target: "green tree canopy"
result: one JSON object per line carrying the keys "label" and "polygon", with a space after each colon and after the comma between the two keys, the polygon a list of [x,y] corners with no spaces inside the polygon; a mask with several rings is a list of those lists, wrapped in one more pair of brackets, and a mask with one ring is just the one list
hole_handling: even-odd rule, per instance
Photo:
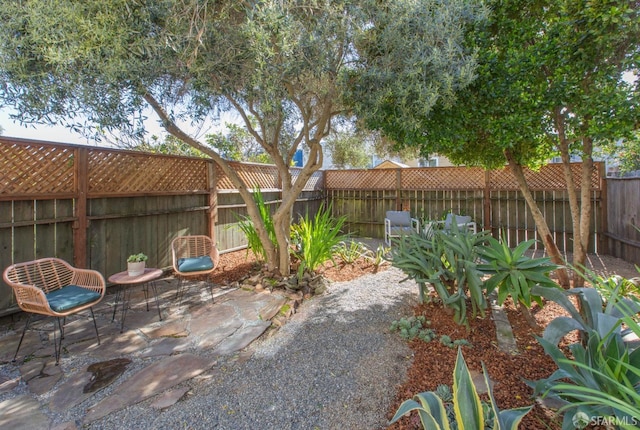
{"label": "green tree canopy", "polygon": [[[437,153],[445,155],[455,163],[493,168],[508,164],[514,173],[526,198],[546,247],[557,263],[563,263],[543,218],[528,190],[522,171],[523,166],[536,168],[558,154],[562,155],[572,215],[574,238],[574,263],[584,264],[588,243],[591,205],[589,185],[593,164],[593,145],[627,137],[638,124],[639,83],[625,81],[622,77],[638,70],[640,55],[640,8],[637,0],[590,1],[586,0],[491,0],[486,3],[492,11],[491,19],[466,28],[467,49],[477,54],[477,79],[459,92],[457,100],[443,99],[432,102],[428,91],[415,90],[422,77],[397,75],[389,78],[412,94],[417,103],[432,104],[433,108],[427,115],[417,109],[405,109],[409,105],[402,99],[376,100],[372,108],[365,104],[361,107],[374,113],[367,119],[368,126],[379,129],[398,142],[420,147],[424,154]],[[569,166],[570,155],[579,155],[583,161],[581,175],[575,178]]]}
{"label": "green tree canopy", "polygon": [[[420,76],[421,93],[429,92],[433,104],[419,107],[424,114],[439,100],[453,98],[453,92],[471,79],[475,65],[472,55],[464,49],[464,26],[483,18],[472,0],[400,0],[389,3],[376,0],[264,0],[260,1],[210,0],[155,0],[145,1],[114,0],[7,0],[0,11],[0,106],[11,106],[22,123],[63,123],[79,132],[116,132],[140,142],[144,137],[143,111],[151,107],[163,127],[172,135],[211,157],[238,188],[265,248],[268,265],[286,274],[290,271],[288,243],[292,205],[312,174],[322,166],[323,155],[321,141],[331,131],[333,118],[350,108],[342,102],[357,97],[388,98],[394,82],[386,80],[386,87],[378,87],[372,77],[385,74],[387,66],[397,68],[395,56],[407,51],[401,64]],[[278,246],[271,244],[249,188],[217,151],[189,134],[180,124],[201,122],[228,109],[237,112],[247,131],[272,159],[281,177],[284,197],[274,216]],[[306,163],[294,182],[289,170],[292,158],[300,147],[307,154]],[[348,97],[343,97],[343,83],[355,83]],[[406,100],[414,94],[402,94]]]}

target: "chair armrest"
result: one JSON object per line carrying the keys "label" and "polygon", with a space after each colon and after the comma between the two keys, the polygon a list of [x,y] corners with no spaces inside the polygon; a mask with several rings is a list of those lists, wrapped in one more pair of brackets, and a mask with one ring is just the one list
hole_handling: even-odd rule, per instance
{"label": "chair armrest", "polygon": [[416,218],[411,218],[412,226],[415,230],[415,231],[419,233],[419,229],[420,223],[418,219]]}
{"label": "chair armrest", "polygon": [[385,231],[390,231],[391,226],[390,219],[386,218],[384,220],[385,227]]}
{"label": "chair armrest", "polygon": [[49,306],[47,299],[43,290],[37,287],[30,285],[11,283],[13,289],[20,308],[24,311],[47,315],[51,315],[53,312]]}
{"label": "chair armrest", "polygon": [[89,269],[85,269],[73,268],[73,275],[71,283],[80,287],[86,288],[101,294],[101,296],[104,296],[106,288],[106,283],[104,278],[100,272],[93,270]]}

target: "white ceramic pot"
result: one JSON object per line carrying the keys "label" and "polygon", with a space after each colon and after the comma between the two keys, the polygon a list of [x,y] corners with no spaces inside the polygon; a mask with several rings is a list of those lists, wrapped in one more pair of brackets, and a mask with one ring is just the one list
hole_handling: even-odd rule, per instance
{"label": "white ceramic pot", "polygon": [[133,277],[134,276],[138,276],[143,274],[145,270],[145,263],[144,261],[142,262],[128,262],[128,275]]}

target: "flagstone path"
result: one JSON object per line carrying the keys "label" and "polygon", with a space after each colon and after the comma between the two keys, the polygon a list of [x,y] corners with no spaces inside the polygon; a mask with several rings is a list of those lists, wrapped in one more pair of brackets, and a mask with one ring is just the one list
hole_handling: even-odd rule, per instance
{"label": "flagstone path", "polygon": [[[177,281],[171,277],[157,281],[162,317],[162,322],[151,299],[148,312],[141,287],[132,290],[124,331],[120,333],[120,312],[112,319],[115,294],[111,290],[94,310],[100,335],[99,345],[89,316],[74,317],[67,321],[60,365],[56,367],[53,355],[52,319],[41,319],[32,323],[24,338],[16,363],[11,363],[26,317],[22,313],[0,319],[0,400],[0,428],[23,429],[55,428],[72,429],[88,424],[118,410],[156,396],[153,407],[165,409],[178,401],[189,389],[178,385],[202,374],[214,366],[220,357],[236,354],[265,332],[271,325],[270,321],[287,302],[287,298],[277,293],[248,291],[243,289],[217,289],[214,301],[205,285],[188,289],[189,298],[179,305],[175,299]],[[82,422],[53,423],[53,416],[84,403],[88,405]]]}

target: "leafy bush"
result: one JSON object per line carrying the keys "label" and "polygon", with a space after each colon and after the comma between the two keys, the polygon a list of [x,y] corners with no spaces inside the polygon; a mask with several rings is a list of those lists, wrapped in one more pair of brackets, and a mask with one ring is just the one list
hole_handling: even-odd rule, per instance
{"label": "leafy bush", "polygon": [[[246,215],[239,218],[238,226],[245,235],[248,242],[248,250],[252,251],[258,261],[266,261],[266,255],[264,247],[258,235],[257,231],[253,222],[249,216]],[[253,193],[254,199],[258,207],[259,212],[266,229],[271,242],[276,246],[277,242],[272,216],[269,207],[265,204],[264,199],[259,189],[255,189]]]}
{"label": "leafy bush", "polygon": [[502,411],[499,410],[495,401],[485,366],[483,365],[484,382],[488,388],[489,402],[481,402],[460,348],[459,348],[454,371],[454,382],[453,391],[450,403],[447,399],[447,391],[440,387],[436,392],[425,392],[418,394],[412,399],[404,401],[390,422],[392,424],[399,420],[402,416],[415,410],[417,411],[424,429],[441,429],[456,428],[460,430],[471,429],[516,429],[524,416],[530,411],[532,407],[526,407]]}
{"label": "leafy bush", "polygon": [[292,226],[292,239],[294,243],[293,255],[300,260],[300,265],[298,271],[298,276],[301,277],[305,271],[315,272],[322,264],[329,260],[333,261],[334,254],[339,243],[347,240],[347,235],[341,233],[341,229],[346,219],[345,215],[336,219],[331,218],[331,209],[325,210],[322,205],[312,220],[307,213],[298,223]]}
{"label": "leafy bush", "polygon": [[[547,378],[528,384],[534,388],[534,395],[554,398],[564,403],[560,411],[564,411],[563,428],[573,428],[573,418],[579,413],[591,417],[615,417],[618,422],[633,424],[634,417],[640,417],[640,350],[624,342],[623,335],[623,325],[640,337],[640,327],[635,319],[640,307],[636,302],[620,296],[615,289],[611,292],[611,283],[605,281],[596,288],[577,288],[570,290],[534,288],[534,293],[538,293],[548,300],[554,300],[571,315],[558,317],[548,325],[539,341],[547,353],[557,364],[558,370]],[[570,355],[566,357],[557,344],[566,334],[578,329],[582,341],[569,346]],[[578,297],[580,312],[569,299],[572,294]],[[606,304],[599,290],[609,290]]]}
{"label": "leafy bush", "polygon": [[431,238],[425,238],[418,234],[405,235],[404,240],[398,242],[398,246],[392,249],[390,258],[392,265],[402,270],[408,276],[403,280],[414,279],[420,287],[421,302],[425,300],[425,289],[427,284],[431,285],[445,306],[454,310],[454,320],[459,324],[468,325],[467,316],[467,300],[469,296],[474,316],[478,314],[484,315],[487,305],[482,286],[481,272],[477,269],[478,248],[489,236],[488,232],[475,233],[467,231],[459,231],[454,223],[451,232],[435,231]]}

